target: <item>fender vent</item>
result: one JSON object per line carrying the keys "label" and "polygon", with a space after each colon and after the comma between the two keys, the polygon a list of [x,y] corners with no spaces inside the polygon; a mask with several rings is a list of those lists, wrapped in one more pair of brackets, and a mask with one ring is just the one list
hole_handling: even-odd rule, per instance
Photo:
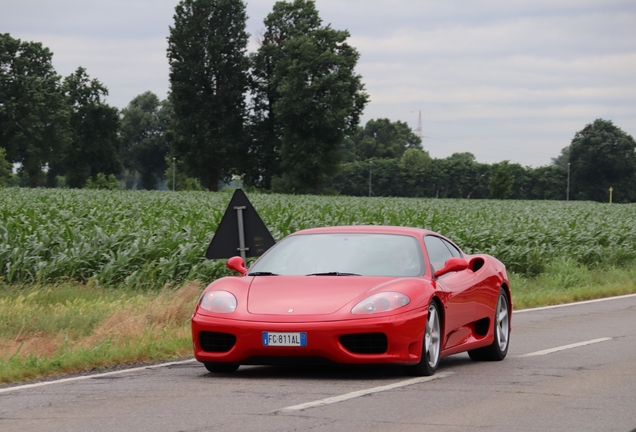
{"label": "fender vent", "polygon": [[361,334],[352,334],[339,336],[340,342],[349,352],[360,354],[379,354],[387,352],[388,343],[387,336],[383,333],[363,333]]}
{"label": "fender vent", "polygon": [[488,318],[484,318],[475,322],[474,329],[475,329],[475,333],[480,336],[487,336],[490,325],[490,319]]}
{"label": "fender vent", "polygon": [[232,334],[213,332],[201,331],[199,334],[199,340],[202,350],[208,352],[226,352],[230,350],[234,345],[236,341],[236,337]]}

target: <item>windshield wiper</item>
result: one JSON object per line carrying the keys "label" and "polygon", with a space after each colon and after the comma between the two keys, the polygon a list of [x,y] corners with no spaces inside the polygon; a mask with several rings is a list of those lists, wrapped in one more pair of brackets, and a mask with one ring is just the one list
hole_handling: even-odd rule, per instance
{"label": "windshield wiper", "polygon": [[251,272],[253,273],[248,273],[247,276],[277,276],[279,275],[271,272]]}
{"label": "windshield wiper", "polygon": [[322,272],[324,273],[318,273],[308,274],[305,276],[362,276],[359,274],[343,272]]}

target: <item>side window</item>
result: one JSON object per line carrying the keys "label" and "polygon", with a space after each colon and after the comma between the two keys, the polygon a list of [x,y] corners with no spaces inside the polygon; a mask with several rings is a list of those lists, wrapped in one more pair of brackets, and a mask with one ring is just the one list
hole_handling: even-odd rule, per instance
{"label": "side window", "polygon": [[442,268],[447,260],[453,256],[449,250],[443,242],[439,237],[431,236],[425,236],[424,239],[425,244],[428,254],[430,262],[433,267],[434,271],[436,271]]}
{"label": "side window", "polygon": [[459,251],[457,247],[456,247],[451,243],[443,239],[441,239],[442,241],[447,247],[451,253],[453,257],[462,257],[462,253]]}

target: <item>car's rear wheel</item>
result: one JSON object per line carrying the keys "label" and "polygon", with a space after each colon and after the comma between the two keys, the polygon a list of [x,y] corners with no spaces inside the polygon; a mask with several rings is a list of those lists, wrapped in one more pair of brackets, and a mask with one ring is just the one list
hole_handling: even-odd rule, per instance
{"label": "car's rear wheel", "polygon": [[468,351],[470,358],[477,361],[501,361],[506,357],[509,345],[510,329],[510,311],[507,293],[505,289],[501,288],[498,299],[494,319],[494,329],[495,337],[492,344],[486,347]]}
{"label": "car's rear wheel", "polygon": [[441,348],[441,325],[439,311],[435,301],[431,301],[428,308],[428,315],[425,329],[421,359],[418,364],[407,367],[407,372],[412,375],[421,376],[429,376],[434,374],[439,364]]}
{"label": "car's rear wheel", "polygon": [[223,363],[207,362],[202,363],[208,371],[214,373],[231,373],[236,371],[239,367],[239,365],[235,363]]}

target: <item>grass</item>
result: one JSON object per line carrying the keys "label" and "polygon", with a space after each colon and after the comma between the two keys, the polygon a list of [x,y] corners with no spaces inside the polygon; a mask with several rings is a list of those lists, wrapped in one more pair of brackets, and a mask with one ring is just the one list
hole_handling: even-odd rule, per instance
{"label": "grass", "polygon": [[[158,361],[184,357],[192,354],[189,320],[202,287],[198,282],[188,282],[178,289],[167,289],[143,292],[126,289],[109,289],[90,283],[65,282],[51,285],[0,286],[0,384],[16,383],[45,377],[110,367],[120,364]],[[562,259],[548,265],[545,273],[533,278],[510,274],[515,310],[632,293],[636,293],[636,266],[625,268],[590,269],[572,260]]]}
{"label": "grass", "polygon": [[167,289],[142,293],[138,291],[105,289],[95,285],[68,282],[63,284],[26,286],[5,286],[0,289],[0,384],[19,382],[44,377],[113,366],[122,363],[148,362],[183,357],[192,353],[189,320],[201,290],[200,284],[193,282],[187,283],[177,290]]}
{"label": "grass", "polygon": [[509,275],[513,295],[514,309],[521,309],[566,303],[636,293],[636,265],[625,267],[601,268],[589,269],[569,259],[561,259],[551,263],[545,272],[534,278],[529,278],[514,274]]}

